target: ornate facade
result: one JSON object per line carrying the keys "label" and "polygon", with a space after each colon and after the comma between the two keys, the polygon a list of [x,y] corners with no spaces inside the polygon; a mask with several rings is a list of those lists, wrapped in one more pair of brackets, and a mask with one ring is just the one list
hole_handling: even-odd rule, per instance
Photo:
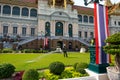
{"label": "ornate facade", "polygon": [[[12,48],[16,49],[16,47],[20,45],[24,48],[31,48],[38,49],[41,47],[45,47],[45,40],[47,37],[47,49],[55,49],[58,47],[64,48],[62,47],[65,46],[66,46],[68,50],[73,50],[78,49],[80,48],[82,44],[87,45],[90,40],[90,39],[94,37],[94,22],[93,9],[91,8],[87,8],[80,6],[75,6],[73,0],[1,0],[0,3],[0,36],[1,44],[3,44],[2,48],[3,47],[7,47],[2,43],[6,42],[10,42],[9,45],[12,45]],[[115,32],[119,31],[120,25],[120,20],[119,16],[113,15],[114,16],[110,16],[110,30],[111,34],[115,33]],[[109,8],[113,9],[112,7]]]}

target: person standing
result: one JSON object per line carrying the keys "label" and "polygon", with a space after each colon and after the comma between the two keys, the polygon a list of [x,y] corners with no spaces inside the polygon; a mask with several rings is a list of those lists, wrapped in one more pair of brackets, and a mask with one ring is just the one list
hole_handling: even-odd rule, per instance
{"label": "person standing", "polygon": [[64,57],[68,57],[67,50],[65,46],[64,45],[63,50]]}

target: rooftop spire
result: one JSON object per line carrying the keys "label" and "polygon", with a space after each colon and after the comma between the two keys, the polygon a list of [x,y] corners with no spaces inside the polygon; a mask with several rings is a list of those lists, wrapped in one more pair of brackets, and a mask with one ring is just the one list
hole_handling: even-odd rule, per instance
{"label": "rooftop spire", "polygon": [[112,5],[111,0],[105,0],[105,5],[108,6],[112,6],[113,4]]}

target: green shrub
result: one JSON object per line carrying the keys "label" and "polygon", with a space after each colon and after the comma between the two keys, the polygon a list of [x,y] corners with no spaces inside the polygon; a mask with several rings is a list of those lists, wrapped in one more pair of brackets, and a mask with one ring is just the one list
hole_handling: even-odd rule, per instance
{"label": "green shrub", "polygon": [[2,49],[0,49],[0,53],[2,53]]}
{"label": "green shrub", "polygon": [[33,49],[24,49],[23,52],[26,53],[33,53]]}
{"label": "green shrub", "polygon": [[73,67],[76,71],[76,66],[80,63],[75,63],[73,66]]}
{"label": "green shrub", "polygon": [[50,70],[45,70],[44,72],[44,76],[46,80],[58,80],[60,77],[60,75],[56,75],[52,73],[50,73]]}
{"label": "green shrub", "polygon": [[76,71],[82,74],[86,74],[86,71],[82,68],[77,68]]}
{"label": "green shrub", "polygon": [[81,73],[82,74],[86,74],[86,71],[84,69],[88,67],[88,64],[86,63],[78,63],[80,64],[76,64],[76,68],[75,69],[76,71]]}
{"label": "green shrub", "polygon": [[4,78],[8,78],[12,76],[12,75],[15,71],[15,67],[11,64],[1,64],[0,67],[0,79]]}
{"label": "green shrub", "polygon": [[88,64],[86,63],[80,63],[76,65],[76,69],[79,68],[84,68],[82,69],[88,68]]}
{"label": "green shrub", "polygon": [[65,65],[61,62],[57,62],[59,61],[55,62],[54,62],[49,65],[49,69],[51,73],[58,75],[59,75],[64,71],[65,67]]}
{"label": "green shrub", "polygon": [[30,69],[26,71],[25,71],[22,77],[22,80],[39,80],[39,73],[36,71],[38,70]]}
{"label": "green shrub", "polygon": [[5,48],[1,51],[4,53],[12,53],[13,51],[13,50],[9,48]]}
{"label": "green shrub", "polygon": [[65,78],[71,78],[80,77],[80,73],[75,71],[73,68],[69,67],[65,69],[62,73],[60,78],[64,79]]}

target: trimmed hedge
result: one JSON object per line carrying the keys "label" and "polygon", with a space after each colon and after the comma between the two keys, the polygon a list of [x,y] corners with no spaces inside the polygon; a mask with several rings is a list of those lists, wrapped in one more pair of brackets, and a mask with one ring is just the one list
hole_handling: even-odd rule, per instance
{"label": "trimmed hedge", "polygon": [[33,69],[28,69],[30,70],[25,71],[22,77],[22,80],[39,80],[39,72],[38,74],[37,70]]}
{"label": "trimmed hedge", "polygon": [[7,63],[9,64],[1,64],[0,67],[0,79],[7,78],[11,77],[12,75],[15,71],[15,67],[11,64]]}
{"label": "trimmed hedge", "polygon": [[74,70],[75,68],[76,72],[80,72],[82,74],[86,74],[86,71],[83,69],[88,68],[88,64],[86,63],[75,63],[74,66]]}
{"label": "trimmed hedge", "polygon": [[54,62],[49,65],[49,69],[51,73],[58,75],[62,75],[61,74],[64,70],[65,69],[65,65],[61,62],[57,61],[58,62]]}
{"label": "trimmed hedge", "polygon": [[2,53],[12,53],[14,51],[12,49],[8,48],[4,48],[2,51]]}

